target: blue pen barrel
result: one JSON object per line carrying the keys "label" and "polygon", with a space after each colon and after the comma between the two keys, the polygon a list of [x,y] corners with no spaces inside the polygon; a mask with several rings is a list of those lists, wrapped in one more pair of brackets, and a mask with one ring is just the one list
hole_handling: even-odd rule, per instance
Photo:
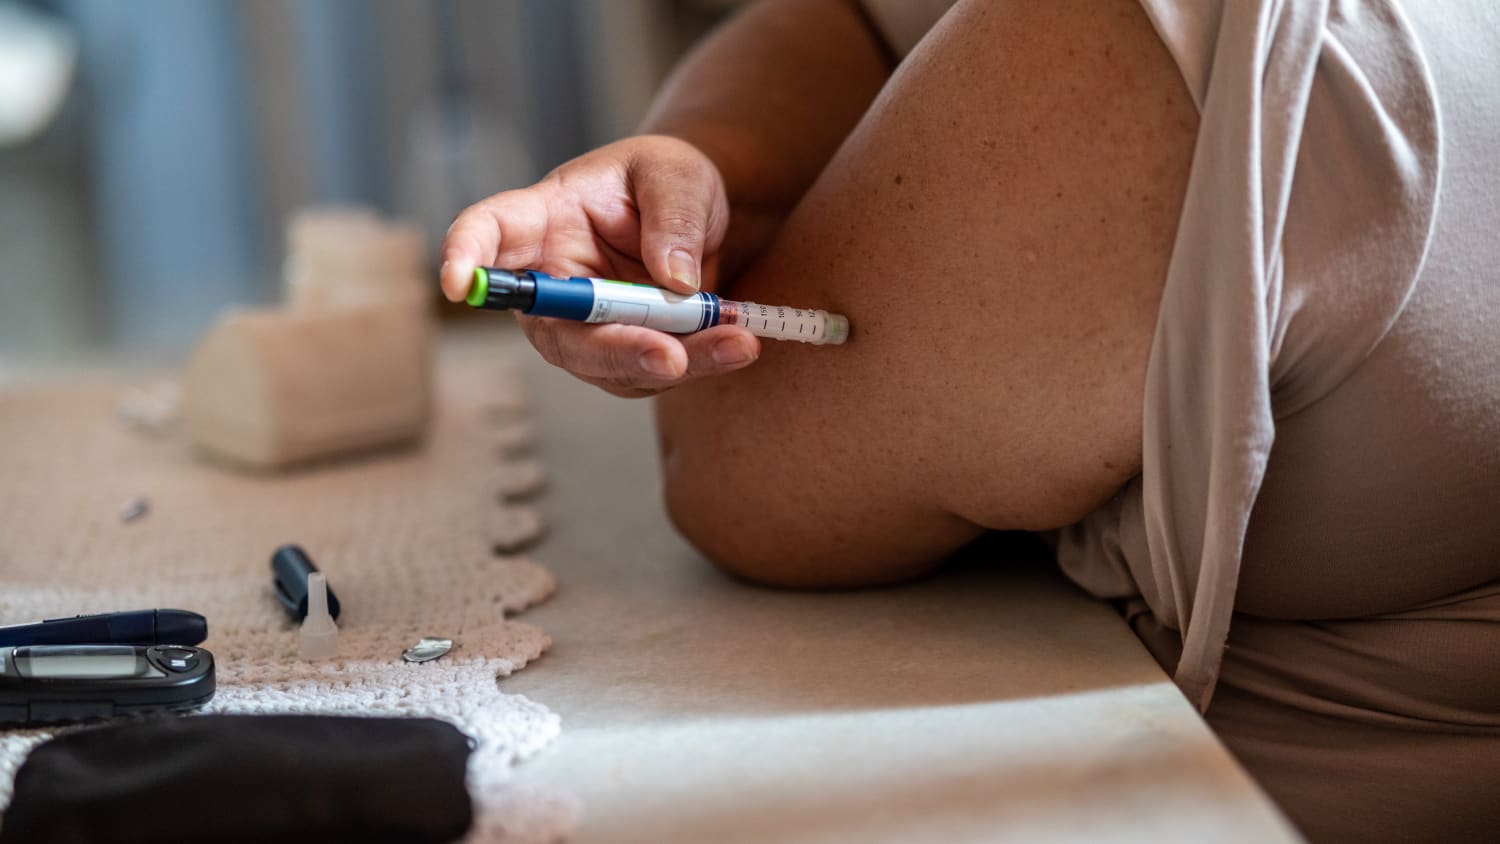
{"label": "blue pen barrel", "polygon": [[536,283],[534,304],[524,312],[534,315],[546,316],[579,321],[587,321],[595,305],[595,291],[590,279],[578,277],[560,278],[536,272],[528,273]]}

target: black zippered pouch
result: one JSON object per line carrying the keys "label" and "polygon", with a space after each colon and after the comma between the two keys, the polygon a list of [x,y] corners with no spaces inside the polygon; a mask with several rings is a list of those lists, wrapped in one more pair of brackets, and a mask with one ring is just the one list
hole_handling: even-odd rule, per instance
{"label": "black zippered pouch", "polygon": [[139,720],[64,733],[34,749],[16,775],[13,799],[0,822],[0,844],[201,842],[205,844],[258,844],[277,842],[440,844],[462,838],[472,822],[472,807],[464,782],[471,741],[451,724],[433,719],[276,715],[209,715]]}

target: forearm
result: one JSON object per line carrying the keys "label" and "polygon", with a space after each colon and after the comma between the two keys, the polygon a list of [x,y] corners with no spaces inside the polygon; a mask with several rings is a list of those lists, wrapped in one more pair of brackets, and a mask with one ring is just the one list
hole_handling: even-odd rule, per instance
{"label": "forearm", "polygon": [[764,0],[744,10],[700,44],[673,72],[640,130],[675,136],[694,144],[713,160],[723,176],[731,209],[729,230],[721,253],[720,272],[731,276],[770,241],[781,221],[816,178],[882,87],[891,70],[887,50],[853,0]]}

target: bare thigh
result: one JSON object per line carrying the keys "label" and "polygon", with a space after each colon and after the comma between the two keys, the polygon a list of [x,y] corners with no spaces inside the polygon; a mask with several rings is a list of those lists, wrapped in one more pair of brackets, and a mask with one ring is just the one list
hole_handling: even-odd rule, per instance
{"label": "bare thigh", "polygon": [[658,400],[669,510],[684,534],[724,567],[756,579],[792,585],[841,585],[894,580],[922,571],[984,529],[1046,529],[1071,523],[1093,509],[1139,471],[1145,366],[1196,134],[1196,113],[1172,61],[1134,0],[1039,2],[961,2],[907,59],[759,260],[723,292],[732,298],[830,309],[850,315],[854,336],[844,348],[768,343],[760,362],[739,373],[687,386]]}

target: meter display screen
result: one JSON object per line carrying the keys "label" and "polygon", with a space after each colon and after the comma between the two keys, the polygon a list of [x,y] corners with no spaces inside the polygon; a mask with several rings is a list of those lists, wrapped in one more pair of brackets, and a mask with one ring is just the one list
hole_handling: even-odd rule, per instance
{"label": "meter display screen", "polygon": [[47,679],[110,679],[152,676],[160,674],[132,646],[104,646],[90,647],[68,646],[29,646],[15,648],[12,653],[17,673],[24,678]]}

